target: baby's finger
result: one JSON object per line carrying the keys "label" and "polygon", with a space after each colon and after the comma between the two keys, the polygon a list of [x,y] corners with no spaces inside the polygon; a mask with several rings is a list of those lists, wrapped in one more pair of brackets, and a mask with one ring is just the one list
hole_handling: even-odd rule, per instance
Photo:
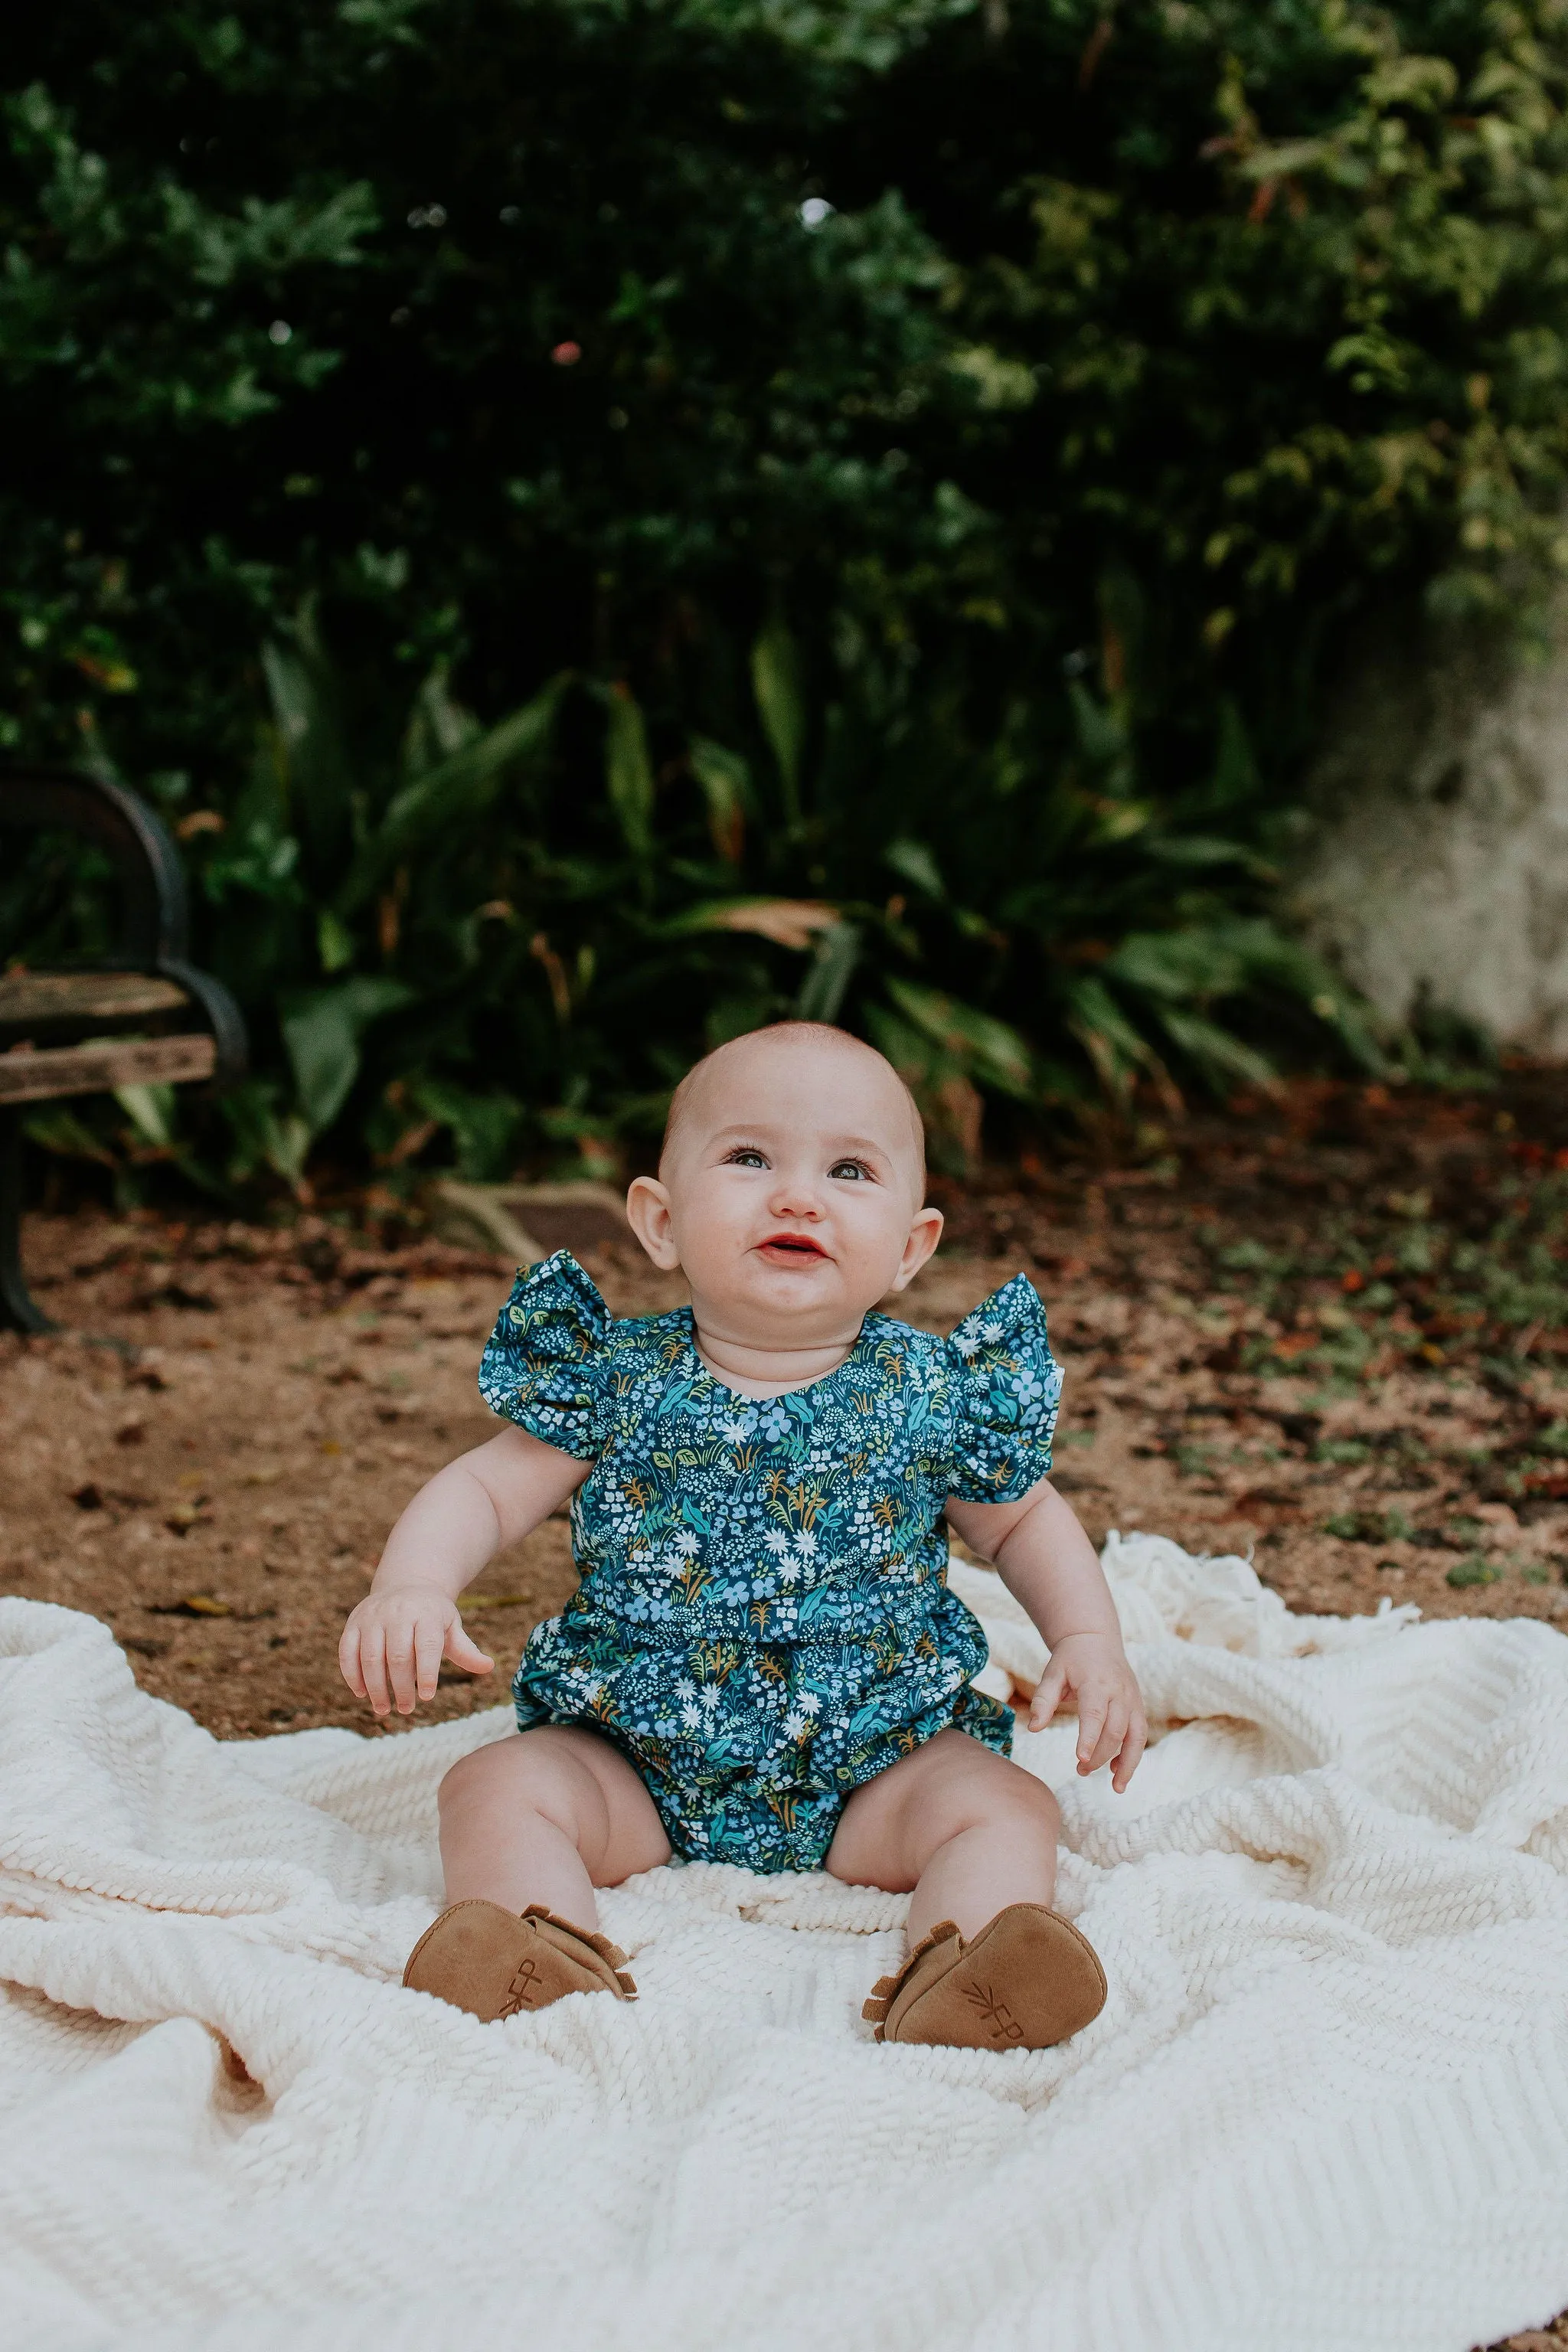
{"label": "baby's finger", "polygon": [[345,1628],[340,1642],[339,1657],[340,1670],[352,1693],[362,1699],[367,1696],[360,1661],[360,1634],[358,1626],[351,1622]]}
{"label": "baby's finger", "polygon": [[387,1676],[398,1712],[407,1714],[413,1712],[416,1702],[416,1689],[415,1658],[415,1631],[412,1625],[399,1627],[387,1637],[386,1660]]}
{"label": "baby's finger", "polygon": [[379,1717],[389,1713],[391,1702],[387,1688],[385,1667],[385,1629],[372,1621],[362,1628],[360,1642],[361,1673],[366,1696],[375,1715]]}
{"label": "baby's finger", "polygon": [[464,1670],[475,1675],[493,1672],[494,1660],[480,1649],[468,1634],[459,1619],[455,1619],[447,1627],[446,1636],[446,1653],[455,1664]]}
{"label": "baby's finger", "polygon": [[1112,1773],[1112,1786],[1117,1793],[1121,1793],[1130,1782],[1147,1745],[1147,1725],[1142,1711],[1138,1709],[1132,1716]]}
{"label": "baby's finger", "polygon": [[1041,1730],[1048,1725],[1060,1703],[1066,1685],[1065,1669],[1052,1663],[1036,1688],[1031,1703],[1027,1727],[1034,1731]]}
{"label": "baby's finger", "polygon": [[434,1696],[438,1683],[440,1664],[445,1644],[445,1626],[434,1614],[422,1614],[416,1622],[414,1629],[414,1662],[417,1695],[420,1699],[428,1700]]}
{"label": "baby's finger", "polygon": [[1107,1711],[1107,1701],[1101,1694],[1087,1695],[1079,1691],[1079,1732],[1077,1745],[1078,1769],[1080,1775],[1086,1775],[1097,1769],[1097,1750],[1100,1741]]}
{"label": "baby's finger", "polygon": [[1089,1770],[1097,1770],[1118,1754],[1124,1741],[1127,1726],[1128,1711],[1126,1701],[1113,1697],[1108,1704],[1103,1721],[1089,1759]]}

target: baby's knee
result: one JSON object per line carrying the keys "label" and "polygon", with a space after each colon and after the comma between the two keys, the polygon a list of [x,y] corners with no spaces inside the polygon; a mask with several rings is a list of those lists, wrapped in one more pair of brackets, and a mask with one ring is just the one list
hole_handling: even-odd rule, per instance
{"label": "baby's knee", "polygon": [[533,1811],[564,1828],[573,1828],[575,1807],[570,1760],[552,1753],[551,1740],[523,1732],[478,1748],[450,1768],[438,1786],[438,1809],[444,1829],[464,1817],[500,1804],[510,1813]]}
{"label": "baby's knee", "polygon": [[438,1786],[437,1803],[443,1824],[486,1803],[497,1793],[508,1777],[499,1742],[473,1751],[449,1768]]}
{"label": "baby's knee", "polygon": [[974,1830],[1005,1836],[1010,1843],[1053,1849],[1058,1838],[1061,1814],[1047,1785],[1014,1762],[988,1750],[974,1755],[972,1744],[966,1743],[967,1751],[954,1749],[949,1760],[961,1768],[948,1772],[926,1795],[921,1809],[921,1828],[935,1845]]}
{"label": "baby's knee", "polygon": [[989,1809],[999,1824],[1006,1824],[1019,1832],[1056,1845],[1060,1832],[1060,1811],[1053,1793],[1045,1783],[1018,1765],[1009,1765],[1005,1775],[998,1775],[985,1792]]}

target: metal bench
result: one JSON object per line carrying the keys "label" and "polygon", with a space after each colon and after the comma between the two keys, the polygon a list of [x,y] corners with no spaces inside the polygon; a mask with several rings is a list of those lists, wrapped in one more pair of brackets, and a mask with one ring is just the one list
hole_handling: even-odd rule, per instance
{"label": "metal bench", "polygon": [[[157,814],[132,792],[90,774],[21,765],[0,770],[0,836],[14,832],[70,832],[92,841],[108,855],[120,889],[120,940],[116,952],[89,967],[0,971],[0,1326],[34,1333],[55,1328],[27,1292],[18,1252],[22,1199],[22,1106],[135,1084],[231,1083],[246,1070],[248,1045],[242,1016],[224,984],[187,961],[188,916],[184,874],[174,845]],[[0,860],[10,863],[16,848],[0,837]]]}

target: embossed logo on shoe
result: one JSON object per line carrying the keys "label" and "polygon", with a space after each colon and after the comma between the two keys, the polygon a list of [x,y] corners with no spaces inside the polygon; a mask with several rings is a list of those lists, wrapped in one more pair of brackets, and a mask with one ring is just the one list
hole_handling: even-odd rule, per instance
{"label": "embossed logo on shoe", "polygon": [[993,1988],[967,1983],[961,1988],[963,1997],[979,2010],[985,2022],[985,2030],[994,2042],[1016,2044],[1024,2039],[1023,2028],[1005,2003],[995,1997]]}
{"label": "embossed logo on shoe", "polygon": [[531,2005],[541,1974],[537,1961],[531,1956],[521,1961],[513,1976],[500,2014],[503,2018],[514,2014],[520,2008]]}

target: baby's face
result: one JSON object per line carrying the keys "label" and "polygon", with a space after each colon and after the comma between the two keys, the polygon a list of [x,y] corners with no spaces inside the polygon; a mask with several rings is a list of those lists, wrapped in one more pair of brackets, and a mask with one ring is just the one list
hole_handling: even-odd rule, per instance
{"label": "baby's face", "polygon": [[866,1311],[889,1290],[902,1287],[936,1244],[942,1216],[921,1206],[921,1161],[911,1104],[882,1057],[850,1038],[806,1039],[765,1032],[737,1041],[699,1069],[656,1182],[640,1179],[628,1203],[635,1227],[657,1264],[681,1266],[690,1286],[700,1323],[752,1344],[805,1346],[854,1336]]}

